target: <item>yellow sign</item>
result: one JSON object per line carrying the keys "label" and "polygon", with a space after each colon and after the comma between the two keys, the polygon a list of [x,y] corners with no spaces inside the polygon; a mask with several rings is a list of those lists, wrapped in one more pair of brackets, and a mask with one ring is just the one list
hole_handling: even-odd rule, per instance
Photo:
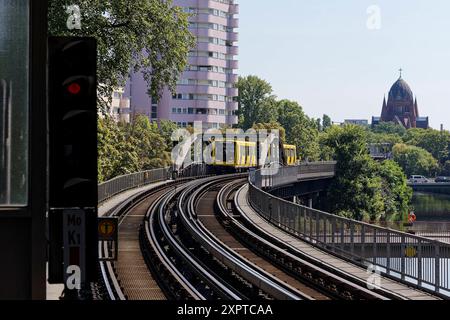
{"label": "yellow sign", "polygon": [[118,217],[98,217],[98,241],[102,246],[106,244],[111,245],[110,248],[113,247],[113,251],[99,257],[100,261],[117,261],[118,249]]}
{"label": "yellow sign", "polygon": [[105,219],[100,221],[98,227],[99,237],[103,239],[108,238],[110,238],[114,236],[116,231],[116,222],[112,220]]}
{"label": "yellow sign", "polygon": [[409,247],[407,248],[406,248],[405,252],[405,256],[411,258],[416,257],[417,253],[417,250],[413,247]]}

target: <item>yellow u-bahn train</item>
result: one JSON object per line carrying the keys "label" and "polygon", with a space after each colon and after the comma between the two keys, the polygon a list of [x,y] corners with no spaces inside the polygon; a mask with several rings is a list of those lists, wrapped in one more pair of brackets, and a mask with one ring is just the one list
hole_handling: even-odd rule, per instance
{"label": "yellow u-bahn train", "polygon": [[[260,167],[262,165],[258,163],[258,159],[262,159],[258,152],[262,152],[257,147],[257,142],[240,141],[238,140],[232,141],[226,141],[218,140],[210,142],[211,152],[211,156],[210,163],[216,167],[221,167],[234,168],[240,170]],[[295,145],[283,144],[281,149],[279,146],[273,146],[267,150],[267,157],[271,159],[271,152],[275,152],[279,153],[278,162],[286,166],[291,166],[297,164],[297,151]]]}

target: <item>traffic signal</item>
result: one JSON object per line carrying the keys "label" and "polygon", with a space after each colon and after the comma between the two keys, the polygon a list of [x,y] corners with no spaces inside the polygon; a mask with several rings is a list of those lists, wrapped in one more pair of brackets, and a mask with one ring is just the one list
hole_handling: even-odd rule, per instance
{"label": "traffic signal", "polygon": [[97,51],[96,40],[92,38],[64,37],[50,37],[48,45],[48,86],[49,140],[49,203],[51,208],[91,208],[97,206],[97,85],[96,73]]}
{"label": "traffic signal", "polygon": [[97,274],[98,248],[97,219],[98,192],[97,171],[97,80],[96,76],[97,52],[96,40],[92,38],[64,37],[50,37],[48,41],[48,106],[49,142],[49,283],[62,283],[67,276],[69,267],[74,264],[81,268],[83,282],[95,281]]}

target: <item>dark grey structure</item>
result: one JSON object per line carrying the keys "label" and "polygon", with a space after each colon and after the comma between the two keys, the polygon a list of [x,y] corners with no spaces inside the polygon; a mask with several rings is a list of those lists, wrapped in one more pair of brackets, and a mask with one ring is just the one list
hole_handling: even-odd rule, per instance
{"label": "dark grey structure", "polygon": [[46,248],[45,221],[47,192],[46,163],[47,140],[46,135],[46,69],[47,1],[30,1],[0,0],[0,57],[1,71],[0,78],[1,88],[0,115],[0,203],[0,299],[46,299]]}

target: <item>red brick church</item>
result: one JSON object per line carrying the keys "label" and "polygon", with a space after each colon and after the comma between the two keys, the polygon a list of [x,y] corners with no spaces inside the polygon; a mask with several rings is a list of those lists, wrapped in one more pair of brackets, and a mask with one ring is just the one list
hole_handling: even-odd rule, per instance
{"label": "red brick church", "polygon": [[426,129],[429,128],[429,117],[419,117],[419,110],[417,100],[414,96],[410,86],[402,78],[402,71],[400,68],[400,77],[391,88],[389,94],[387,103],[386,101],[386,97],[384,98],[381,117],[373,117],[372,121],[372,125],[376,125],[382,122],[393,122],[401,125],[408,129],[411,128],[422,128]]}

